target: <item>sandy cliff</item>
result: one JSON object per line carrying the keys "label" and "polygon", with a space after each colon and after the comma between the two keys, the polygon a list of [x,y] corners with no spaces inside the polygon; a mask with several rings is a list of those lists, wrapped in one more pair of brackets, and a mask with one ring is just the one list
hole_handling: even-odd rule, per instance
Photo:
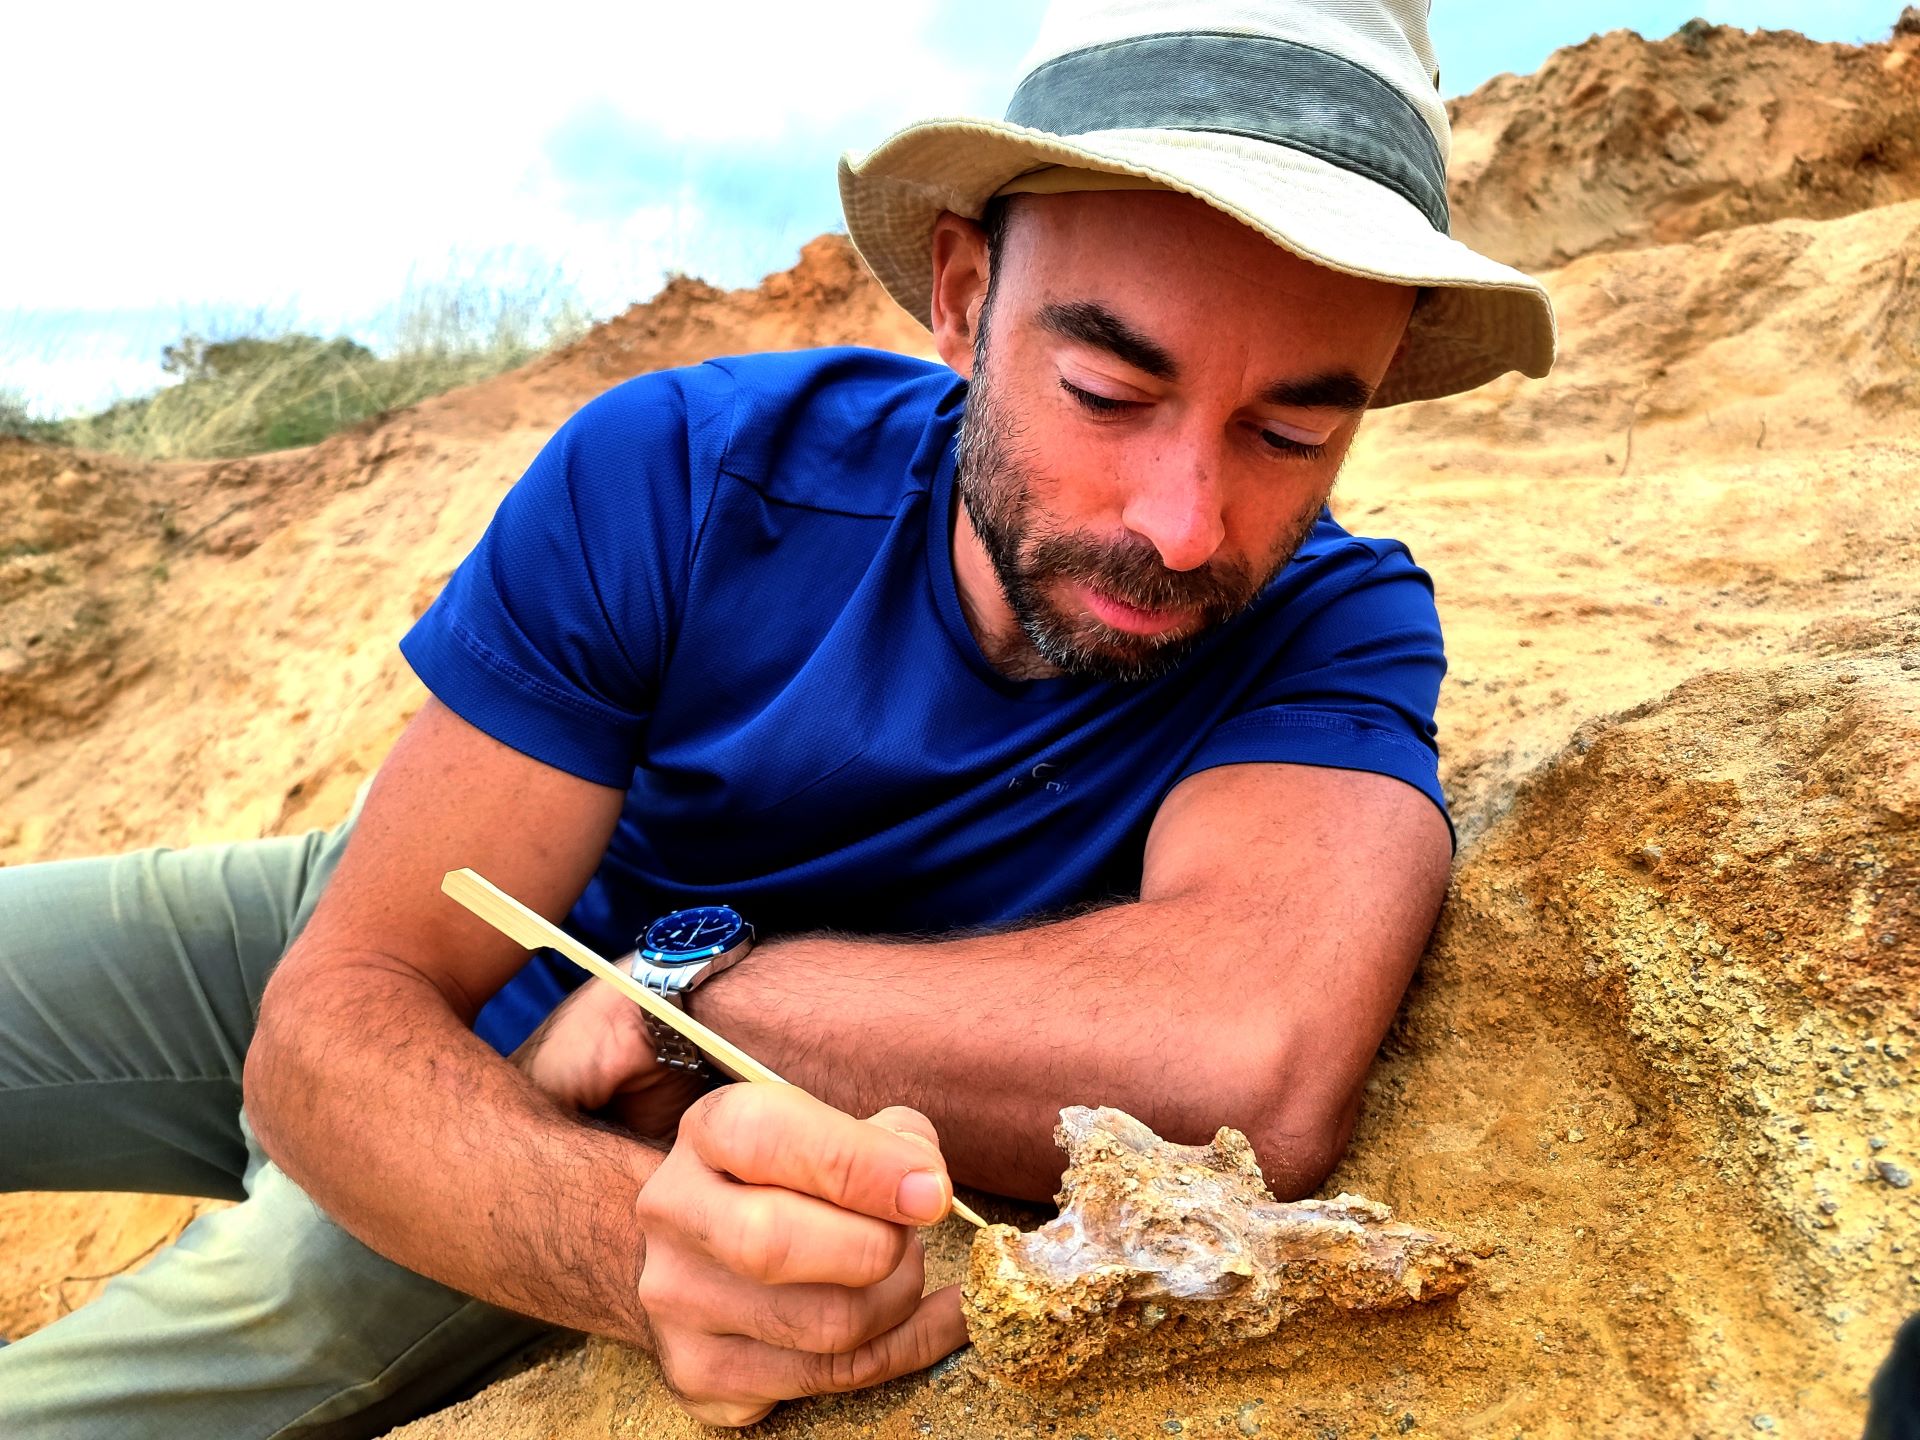
{"label": "sandy cliff", "polygon": [[1748,32],[1695,20],[1666,40],[1650,43],[1630,31],[1615,31],[1559,51],[1531,76],[1502,75],[1448,105],[1455,138],[1449,175],[1456,236],[1523,269],[1548,268],[1588,253],[1690,239],[1708,233],[1781,217],[1828,218],[1920,196],[1920,8],[1909,7],[1887,43],[1856,47],[1819,44],[1791,31]]}

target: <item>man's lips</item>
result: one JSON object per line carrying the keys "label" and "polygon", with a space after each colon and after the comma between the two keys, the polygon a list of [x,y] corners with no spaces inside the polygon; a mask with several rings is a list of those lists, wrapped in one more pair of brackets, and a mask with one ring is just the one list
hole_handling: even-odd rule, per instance
{"label": "man's lips", "polygon": [[1179,629],[1192,620],[1194,611],[1177,609],[1148,610],[1130,605],[1084,583],[1077,583],[1076,587],[1088,608],[1104,623],[1112,628],[1136,635],[1153,636]]}

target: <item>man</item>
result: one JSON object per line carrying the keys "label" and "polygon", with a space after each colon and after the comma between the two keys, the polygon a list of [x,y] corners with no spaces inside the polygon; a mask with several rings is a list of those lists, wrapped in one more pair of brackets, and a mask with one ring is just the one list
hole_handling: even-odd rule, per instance
{"label": "man", "polygon": [[[1347,536],[1324,506],[1364,410],[1550,364],[1553,322],[1540,288],[1445,236],[1444,113],[1417,3],[1141,6],[1080,0],[1053,10],[1005,122],[930,122],[841,170],[849,232],[880,279],[930,327],[947,369],[861,350],[743,358],[635,380],[588,405],[546,449],[402,649],[432,691],[343,835],[9,874],[4,1019],[30,1058],[0,1097],[16,1184],[186,1184],[248,1196],[84,1310],[0,1354],[0,1423],[35,1434],[377,1434],[535,1333],[523,1315],[652,1347],[689,1412],[714,1424],[748,1424],[784,1397],[867,1385],[923,1367],[965,1341],[953,1291],[926,1294],[915,1226],[945,1215],[955,1181],[1012,1196],[1046,1196],[1060,1170],[1049,1132],[1063,1103],[1117,1104],[1177,1139],[1243,1128],[1282,1194],[1317,1187],[1347,1142],[1366,1070],[1436,915],[1450,854],[1430,723],[1443,663],[1430,586],[1400,545]],[[708,1086],[601,986],[576,994],[438,894],[444,872],[468,865],[608,952],[644,945],[635,965],[710,1025],[805,1088]],[[240,1055],[254,1145],[231,1122]],[[258,1007],[258,980],[297,931]]]}

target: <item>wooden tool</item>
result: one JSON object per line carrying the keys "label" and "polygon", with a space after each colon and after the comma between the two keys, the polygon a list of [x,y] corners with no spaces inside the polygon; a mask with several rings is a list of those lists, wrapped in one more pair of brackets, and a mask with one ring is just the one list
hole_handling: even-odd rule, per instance
{"label": "wooden tool", "polygon": [[[677,1007],[667,1001],[472,870],[465,868],[446,873],[441,889],[481,919],[530,950],[548,947],[611,985],[659,1021],[678,1032],[729,1073],[744,1081],[774,1084],[791,1083]],[[980,1229],[987,1223],[955,1197],[951,1202],[952,1212]]]}

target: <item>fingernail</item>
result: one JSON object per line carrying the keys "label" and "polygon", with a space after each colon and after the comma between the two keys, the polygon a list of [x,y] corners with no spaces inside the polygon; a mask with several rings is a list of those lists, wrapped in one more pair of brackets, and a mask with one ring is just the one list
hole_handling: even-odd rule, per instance
{"label": "fingernail", "polygon": [[911,1171],[901,1180],[897,1193],[896,1205],[899,1212],[916,1221],[930,1222],[940,1219],[946,1213],[948,1202],[946,1186],[939,1175],[931,1171]]}

